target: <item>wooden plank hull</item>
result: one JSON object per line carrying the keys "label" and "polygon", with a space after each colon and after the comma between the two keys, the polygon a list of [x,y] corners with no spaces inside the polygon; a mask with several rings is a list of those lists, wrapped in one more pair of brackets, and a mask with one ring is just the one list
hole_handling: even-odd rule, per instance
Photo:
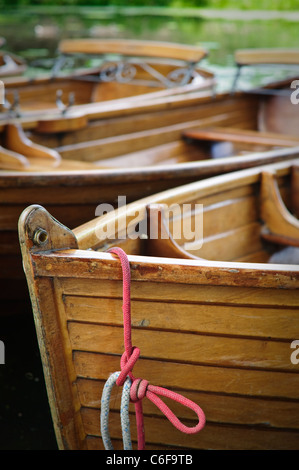
{"label": "wooden plank hull", "polygon": [[[153,384],[175,390],[199,404],[205,412],[207,422],[203,430],[196,435],[185,435],[176,430],[148,399],[144,397],[143,406],[147,449],[298,449],[299,416],[298,367],[292,342],[298,338],[299,270],[296,264],[274,264],[268,261],[272,250],[260,236],[246,244],[240,237],[230,238],[231,232],[239,233],[239,229],[255,224],[255,232],[261,234],[260,204],[261,174],[274,171],[285,204],[290,205],[291,197],[289,176],[295,162],[286,162],[212,178],[151,196],[91,221],[72,232],[55,220],[40,206],[28,207],[20,218],[19,233],[25,270],[29,287],[57,439],[61,448],[103,449],[100,427],[101,389],[109,375],[120,369],[120,358],[124,350],[122,305],[123,301],[123,279],[119,259],[106,250],[113,246],[123,247],[128,256],[131,269],[132,343],[142,350],[134,369],[134,375],[144,378]],[[151,240],[145,236],[131,237],[134,228],[144,220],[149,206],[160,203],[167,204],[200,203],[204,205],[204,225],[202,259],[169,258],[157,253],[148,255]],[[122,448],[119,420],[119,390],[113,390],[110,430],[115,450]],[[194,426],[198,420],[190,410],[168,403],[181,419]],[[133,445],[136,449],[134,409],[130,408]],[[212,237],[214,241],[213,257],[204,252]],[[44,229],[47,236],[39,243],[36,230]],[[222,257],[217,253],[218,239],[224,247]],[[232,217],[225,222],[228,213],[242,213],[242,217]],[[248,263],[241,260],[250,254],[253,258]],[[268,252],[268,260],[258,252]],[[126,237],[121,237],[125,222]],[[100,239],[105,227],[106,237]],[[177,244],[185,244],[182,237]]]}
{"label": "wooden plank hull", "polygon": [[[38,159],[31,159],[31,165],[25,171],[0,171],[0,240],[1,259],[3,264],[2,279],[9,285],[0,295],[8,302],[13,296],[10,286],[17,281],[20,286],[20,292],[24,292],[24,278],[17,239],[17,221],[20,214],[28,205],[36,203],[43,205],[54,217],[65,222],[67,226],[73,228],[93,219],[98,204],[105,203],[115,206],[118,202],[118,196],[125,196],[128,203],[161,191],[213,175],[226,173],[230,171],[299,156],[296,148],[288,148],[254,145],[234,144],[232,148],[232,156],[211,159],[211,145],[203,141],[190,143],[182,137],[183,133],[191,129],[216,125],[224,128],[233,127],[246,131],[257,129],[259,99],[244,95],[229,96],[223,95],[214,99],[203,97],[189,101],[190,106],[182,106],[181,99],[175,100],[167,111],[153,105],[153,112],[110,118],[101,122],[101,126],[94,125],[99,138],[95,141],[89,141],[90,134],[84,132],[81,137],[83,141],[72,145],[65,143],[69,140],[62,140],[63,145],[57,148],[62,158],[61,166],[54,167],[44,163],[37,165]],[[136,132],[132,133],[132,126],[136,126]],[[157,129],[152,129],[156,121]]]}

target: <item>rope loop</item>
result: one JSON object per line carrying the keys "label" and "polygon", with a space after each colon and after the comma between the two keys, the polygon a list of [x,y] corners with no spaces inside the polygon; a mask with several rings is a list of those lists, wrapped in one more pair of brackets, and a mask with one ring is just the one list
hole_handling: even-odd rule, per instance
{"label": "rope loop", "polygon": [[[197,433],[203,429],[205,425],[206,421],[205,415],[202,409],[196,404],[192,401],[181,395],[177,393],[161,387],[149,385],[146,394],[147,398],[158,407],[170,422],[180,431],[186,434],[193,434]],[[189,427],[183,424],[164,402],[158,397],[158,395],[169,398],[189,408],[195,412],[198,418],[198,422],[196,426],[192,427]]]}
{"label": "rope loop", "polygon": [[[101,415],[100,419],[101,423],[101,434],[104,446],[106,450],[113,450],[113,446],[111,440],[109,430],[109,413],[111,393],[112,389],[116,382],[121,372],[118,371],[111,375],[107,380],[104,386],[102,394],[101,403]],[[126,377],[123,388],[121,400],[121,405],[120,412],[123,443],[124,450],[132,450],[131,435],[130,430],[129,407],[130,399],[131,379],[128,377]]]}
{"label": "rope loop", "polygon": [[146,395],[149,383],[147,380],[139,378],[138,378],[133,381],[133,382],[131,386],[130,394],[130,398],[133,403],[143,399]]}

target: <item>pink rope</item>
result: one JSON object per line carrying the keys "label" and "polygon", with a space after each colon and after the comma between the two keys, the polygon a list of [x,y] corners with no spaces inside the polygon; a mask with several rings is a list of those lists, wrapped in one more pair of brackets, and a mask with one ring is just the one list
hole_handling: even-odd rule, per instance
{"label": "pink rope", "polygon": [[[116,247],[107,251],[115,254],[120,258],[123,275],[123,307],[124,329],[124,340],[125,350],[121,358],[121,372],[116,382],[117,386],[122,386],[127,376],[131,377],[132,383],[130,397],[135,406],[138,442],[138,450],[143,450],[145,447],[145,439],[142,406],[142,399],[146,397],[159,408],[171,423],[179,430],[187,434],[194,434],[202,430],[205,425],[205,414],[199,406],[190,400],[179,394],[164,388],[149,384],[146,380],[134,377],[132,372],[134,365],[138,359],[140,354],[139,348],[132,346],[131,337],[131,322],[130,285],[131,279],[129,262],[126,253],[120,248]],[[193,427],[189,427],[183,424],[168,407],[157,395],[169,398],[191,409],[197,414],[199,421],[197,425]]]}

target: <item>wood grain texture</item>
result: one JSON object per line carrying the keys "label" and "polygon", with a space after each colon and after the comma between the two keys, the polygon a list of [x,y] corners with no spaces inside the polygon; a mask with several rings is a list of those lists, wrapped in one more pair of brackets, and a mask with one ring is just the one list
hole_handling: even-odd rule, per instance
{"label": "wood grain texture", "polygon": [[235,59],[236,63],[241,65],[258,64],[298,64],[299,60],[299,50],[295,48],[272,48],[274,49],[266,48],[259,48],[255,49],[240,49],[235,52]]}
{"label": "wood grain texture", "polygon": [[[200,126],[220,124],[225,127],[238,125],[243,129],[257,129],[258,98],[245,95],[217,95],[214,99],[210,95],[190,92],[184,97],[177,95],[165,99],[159,98],[146,103],[106,108],[100,112],[93,108],[85,116],[91,125],[77,133],[73,130],[56,133],[54,146],[47,150],[55,154],[57,141],[64,152],[76,160],[63,158],[57,167],[50,166],[51,158],[25,157],[30,164],[24,171],[2,171],[0,175],[0,220],[2,247],[0,251],[13,254],[20,253],[16,237],[17,222],[22,210],[34,203],[42,204],[52,215],[72,229],[86,223],[94,218],[97,206],[104,202],[116,207],[118,194],[126,196],[127,203],[178,186],[213,175],[272,162],[298,157],[298,149],[261,151],[256,151],[256,147],[232,147],[230,155],[239,155],[211,159],[212,149],[182,138],[182,131],[195,123]],[[44,132],[36,142],[33,137],[39,134],[35,120],[27,119],[22,123],[30,151],[43,143]],[[236,261],[268,261],[264,251],[256,243],[256,250],[249,253],[236,254]],[[9,268],[4,258],[6,279],[12,282],[22,277],[21,261],[16,263],[14,258]],[[206,238],[213,234],[213,224],[209,223],[204,230]],[[2,124],[3,136],[8,128],[16,130],[15,120],[13,124]],[[136,254],[136,244],[130,242],[127,248]],[[67,113],[70,119],[75,116],[75,110]],[[22,135],[17,128],[19,139],[22,143]],[[220,222],[215,208],[214,217]],[[40,85],[44,86],[46,81],[40,80]],[[205,221],[211,216],[206,212]]]}
{"label": "wood grain texture", "polygon": [[190,61],[197,62],[206,56],[206,51],[200,47],[177,44],[173,43],[149,41],[140,41],[121,39],[122,40],[110,39],[75,39],[73,40],[64,40],[60,42],[59,47],[60,52],[70,54],[70,53],[101,54],[114,54],[134,56],[155,57],[178,59],[185,61]]}
{"label": "wood grain texture", "polygon": [[[141,355],[134,367],[134,375],[145,378],[153,384],[174,390],[197,402],[203,408],[208,422],[202,432],[191,437],[182,434],[174,428],[153,404],[146,400],[144,406],[146,442],[149,449],[294,449],[298,448],[299,417],[298,366],[291,361],[291,343],[298,333],[299,279],[298,266],[167,258],[143,255],[143,243],[133,243],[130,247],[132,318],[132,344],[141,348]],[[24,260],[42,354],[46,361],[45,370],[48,374],[52,409],[57,421],[56,431],[61,448],[103,449],[100,433],[100,398],[103,385],[108,376],[120,368],[120,358],[124,350],[122,306],[122,273],[119,260],[111,254],[100,251],[78,249],[81,243],[90,239],[90,234],[82,227],[71,232],[49,216],[42,208],[28,208],[20,221],[20,234]],[[262,169],[245,172],[243,179],[237,174],[216,179],[220,185],[210,187],[206,180],[179,190],[168,191],[159,201],[195,202],[203,196],[213,209],[227,206],[220,203],[222,189],[237,204],[236,211],[246,207],[241,224],[248,219],[254,221],[258,215],[256,194]],[[120,390],[114,388],[109,426],[115,447],[120,448],[119,402]],[[195,417],[190,410],[168,403],[185,423],[195,423]],[[45,227],[49,238],[45,246],[32,245],[38,227]],[[280,187],[290,173],[291,163],[275,165]],[[123,209],[129,213],[136,207],[146,208],[146,199]],[[131,407],[132,436],[135,448],[136,436],[134,414]],[[237,221],[236,216],[231,216],[231,222]],[[231,243],[236,245],[237,236]]]}

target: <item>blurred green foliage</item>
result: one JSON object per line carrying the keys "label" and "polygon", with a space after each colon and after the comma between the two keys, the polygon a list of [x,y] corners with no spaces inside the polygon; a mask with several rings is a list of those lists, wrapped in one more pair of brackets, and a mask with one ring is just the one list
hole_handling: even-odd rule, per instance
{"label": "blurred green foliage", "polygon": [[125,0],[54,0],[0,0],[0,6],[5,6],[10,7],[14,5],[23,6],[60,6],[76,6],[74,5],[83,6],[114,6],[131,7],[135,6],[142,7],[147,7],[151,6],[160,7],[176,6],[193,7],[200,7],[207,6],[209,0],[178,0],[180,1],[172,0],[130,0],[129,2]]}
{"label": "blurred green foliage", "polygon": [[295,11],[299,9],[299,0],[244,0],[208,0],[208,7],[221,9],[222,8],[227,8],[239,10],[286,10]]}
{"label": "blurred green foliage", "polygon": [[0,7],[13,7],[18,6],[22,7],[27,6],[77,6],[90,6],[99,7],[103,6],[140,7],[180,7],[191,8],[202,7],[219,9],[224,8],[243,10],[299,10],[299,0],[271,0],[271,2],[268,0],[130,0],[128,3],[128,0],[77,0],[0,0]]}

